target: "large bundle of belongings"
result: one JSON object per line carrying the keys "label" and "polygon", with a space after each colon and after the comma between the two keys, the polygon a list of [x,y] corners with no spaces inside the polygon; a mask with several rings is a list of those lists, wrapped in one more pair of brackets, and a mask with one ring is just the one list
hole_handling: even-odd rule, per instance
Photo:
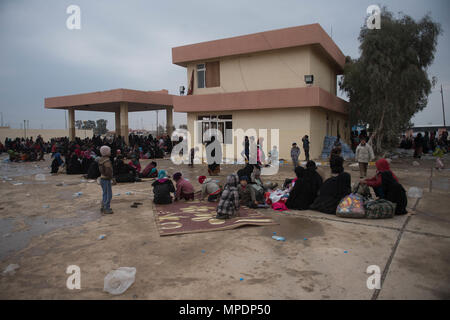
{"label": "large bundle of belongings", "polygon": [[[333,136],[325,136],[324,140],[322,153],[321,156],[322,159],[329,159],[331,152],[334,147],[337,137]],[[356,156],[355,155],[350,146],[345,143],[344,141],[340,140],[340,143],[342,151],[341,156],[345,159],[343,160],[352,159]]]}
{"label": "large bundle of belongings", "polygon": [[344,197],[340,202],[336,210],[336,215],[345,218],[355,218],[378,219],[394,218],[396,208],[396,204],[384,199],[377,199],[375,200],[371,198],[370,190],[368,186],[357,183],[352,189],[352,193]]}

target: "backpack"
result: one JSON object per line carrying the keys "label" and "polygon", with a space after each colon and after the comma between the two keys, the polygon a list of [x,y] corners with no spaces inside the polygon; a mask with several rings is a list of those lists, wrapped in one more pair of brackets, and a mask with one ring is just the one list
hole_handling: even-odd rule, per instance
{"label": "backpack", "polygon": [[371,219],[380,219],[393,218],[396,208],[396,204],[384,199],[378,199],[376,200],[371,200],[365,203],[365,206],[366,218]]}
{"label": "backpack", "polygon": [[336,216],[347,218],[365,218],[364,198],[360,194],[351,193],[342,199],[337,207],[336,212]]}

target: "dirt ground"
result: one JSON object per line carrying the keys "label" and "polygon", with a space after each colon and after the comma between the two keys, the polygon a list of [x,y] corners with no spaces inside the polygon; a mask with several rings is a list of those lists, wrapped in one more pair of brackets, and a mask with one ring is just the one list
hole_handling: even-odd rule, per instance
{"label": "dirt ground", "polygon": [[[100,211],[101,188],[97,183],[84,180],[81,176],[49,175],[49,155],[45,162],[35,163],[0,164],[0,272],[12,263],[20,266],[14,275],[0,276],[0,299],[450,299],[450,207],[449,192],[450,170],[434,171],[430,193],[430,175],[434,160],[419,160],[421,166],[412,166],[413,159],[393,160],[392,168],[406,189],[413,186],[423,188],[424,194],[414,213],[411,209],[416,200],[409,199],[409,214],[386,220],[344,219],[312,211],[290,211],[281,213],[268,209],[260,210],[277,221],[280,225],[263,227],[244,227],[233,230],[160,237],[157,231],[152,210],[152,192],[150,182],[113,185],[113,194],[121,193],[112,200],[113,215],[101,216]],[[136,282],[121,296],[113,296],[103,291],[103,281],[107,273],[119,267],[136,267]],[[206,172],[206,166],[197,165],[194,169],[184,165],[177,167],[168,160],[160,160],[157,167],[167,169],[170,174],[180,171],[200,190],[196,177]],[[369,290],[366,285],[369,275],[365,271],[369,265],[378,265],[382,274],[382,286],[380,290]],[[81,270],[81,290],[69,290],[66,286],[68,265],[78,265]],[[285,178],[294,176],[291,165],[283,165],[277,175],[264,178],[281,184]],[[241,165],[224,165],[219,179],[224,183],[226,174],[237,170]],[[286,238],[285,242],[274,241],[271,237],[274,232]],[[358,180],[359,173],[348,168],[354,182]],[[45,174],[45,181],[37,181],[34,176],[39,173]],[[131,208],[133,201],[143,202],[142,206]],[[369,167],[369,176],[375,175],[375,167]],[[107,235],[104,240],[97,240],[101,234]],[[329,168],[323,167],[324,172],[329,175]],[[82,196],[74,197],[76,192],[82,192]],[[444,162],[450,164],[448,157]]]}

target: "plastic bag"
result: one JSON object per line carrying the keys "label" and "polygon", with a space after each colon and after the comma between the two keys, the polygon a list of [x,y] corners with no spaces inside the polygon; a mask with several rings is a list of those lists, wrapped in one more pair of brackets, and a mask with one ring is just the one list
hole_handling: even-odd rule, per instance
{"label": "plastic bag", "polygon": [[35,180],[38,181],[45,181],[46,179],[45,175],[43,174],[36,174],[35,176]]}
{"label": "plastic bag", "polygon": [[423,194],[423,193],[422,189],[415,187],[410,187],[408,191],[408,197],[413,198],[422,198]]}
{"label": "plastic bag", "polygon": [[364,204],[364,200],[362,196],[358,194],[354,194],[352,193],[342,199],[337,207],[336,211],[336,215],[340,217],[349,218],[364,218],[365,216]]}
{"label": "plastic bag", "polygon": [[109,272],[104,279],[104,291],[114,295],[119,295],[123,293],[134,283],[135,279],[136,272],[136,268],[132,267],[121,267],[116,270]]}
{"label": "plastic bag", "polygon": [[13,275],[15,274],[15,270],[19,268],[20,266],[17,264],[11,264],[7,266],[3,272],[4,277],[5,276],[9,275]]}
{"label": "plastic bag", "polygon": [[437,158],[436,161],[436,168],[439,169],[443,169],[444,167],[444,165],[441,159],[439,158]]}

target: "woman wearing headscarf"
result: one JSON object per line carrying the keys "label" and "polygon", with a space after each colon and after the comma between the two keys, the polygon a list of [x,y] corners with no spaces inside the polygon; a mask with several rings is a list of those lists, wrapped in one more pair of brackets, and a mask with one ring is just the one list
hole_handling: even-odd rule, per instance
{"label": "woman wearing headscarf", "polygon": [[101,176],[99,169],[99,165],[98,165],[100,158],[98,157],[96,157],[91,163],[88,169],[88,170],[86,178],[89,179],[96,179]]}
{"label": "woman wearing headscarf", "polygon": [[386,159],[380,159],[375,163],[377,170],[376,175],[369,179],[362,180],[361,183],[365,184],[372,187],[377,197],[387,200],[396,204],[396,210],[395,214],[398,215],[406,214],[407,198],[406,193],[402,185],[398,181],[398,179],[395,175],[390,169],[390,165]]}
{"label": "woman wearing headscarf", "polygon": [[254,165],[249,163],[247,163],[245,167],[237,171],[238,178],[240,179],[242,176],[251,177],[252,173],[254,169]]}
{"label": "woman wearing headscarf", "polygon": [[240,204],[239,201],[239,194],[237,186],[239,178],[236,174],[232,174],[227,177],[227,182],[222,193],[219,203],[217,207],[217,214],[216,219],[227,219],[233,217],[239,209]]}
{"label": "woman wearing headscarf", "polygon": [[322,184],[322,179],[319,174],[315,170],[311,163],[309,168],[305,169],[300,166],[295,169],[297,180],[294,185],[289,195],[286,205],[289,209],[300,210],[307,210],[316,198]]}
{"label": "woman wearing headscarf", "polygon": [[69,157],[69,161],[66,168],[66,173],[69,174],[82,174],[82,167],[80,162],[76,153],[75,152]]}
{"label": "woman wearing headscarf", "polygon": [[51,173],[54,174],[58,173],[58,170],[60,166],[64,163],[62,159],[61,160],[61,155],[59,152],[55,152],[52,157],[53,158],[54,158],[51,164]]}
{"label": "woman wearing headscarf", "polygon": [[113,169],[114,167],[114,176],[117,183],[131,182],[135,182],[140,180],[137,175],[136,171],[133,167],[129,165],[124,163],[123,155],[119,154],[116,158],[114,162]]}
{"label": "woman wearing headscarf", "polygon": [[141,166],[137,155],[133,153],[131,161],[129,161],[128,165],[134,169],[136,172],[138,176],[141,171]]}
{"label": "woman wearing headscarf", "polygon": [[140,175],[141,178],[156,178],[158,173],[158,170],[156,169],[157,165],[158,164],[154,161],[153,161],[147,165],[144,169]]}
{"label": "woman wearing headscarf", "polygon": [[91,163],[93,162],[93,158],[91,156],[90,151],[84,151],[82,154],[83,158],[81,163],[82,171],[83,174],[87,174]]}
{"label": "woman wearing headscarf", "polygon": [[326,180],[321,187],[319,191],[319,195],[310,207],[310,209],[329,214],[336,214],[336,209],[341,199],[351,193],[351,177],[348,173],[344,172],[343,163],[343,158],[339,156],[335,156],[330,160],[330,164],[332,175],[332,177]]}
{"label": "woman wearing headscarf", "polygon": [[154,195],[154,200],[152,201],[156,204],[168,204],[172,203],[171,193],[175,193],[175,188],[172,181],[168,178],[165,170],[160,170],[158,173],[158,179],[152,183]]}

